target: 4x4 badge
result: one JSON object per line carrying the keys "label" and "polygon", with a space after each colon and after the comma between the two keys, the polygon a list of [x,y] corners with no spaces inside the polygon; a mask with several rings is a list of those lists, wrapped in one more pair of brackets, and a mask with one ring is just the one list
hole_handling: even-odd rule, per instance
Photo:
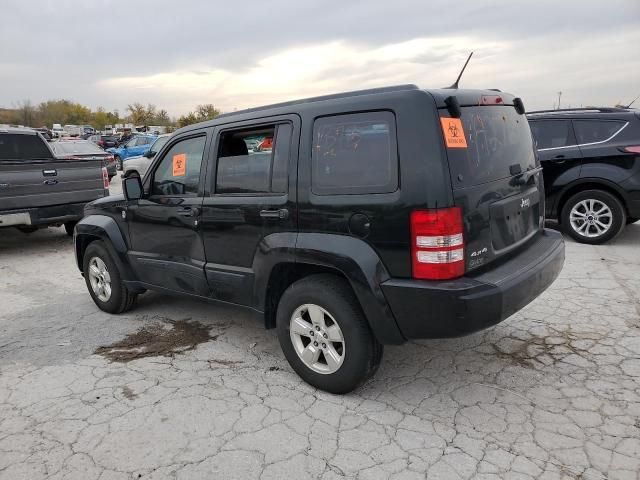
{"label": "4x4 badge", "polygon": [[521,201],[521,208],[526,208],[530,207],[530,199],[528,198],[523,198]]}

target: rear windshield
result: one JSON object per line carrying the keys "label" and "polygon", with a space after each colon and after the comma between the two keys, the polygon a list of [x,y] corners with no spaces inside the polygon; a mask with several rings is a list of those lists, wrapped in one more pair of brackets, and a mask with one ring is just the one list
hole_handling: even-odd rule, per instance
{"label": "rear windshield", "polygon": [[17,134],[0,134],[0,160],[23,160],[46,159],[52,158],[51,153],[47,147],[45,142],[39,135]]}
{"label": "rear windshield", "polygon": [[88,142],[57,142],[52,144],[52,147],[55,153],[59,155],[62,154],[101,154],[105,152],[93,143],[86,141]]}
{"label": "rear windshield", "polygon": [[[475,107],[463,107],[461,119],[462,128],[466,141],[466,146],[458,145],[454,148],[447,148],[451,175],[454,188],[460,188],[489,182],[511,176],[536,166],[536,159],[530,130],[525,116],[518,114],[513,106],[479,106]],[[442,113],[443,118],[449,117],[448,113],[445,109]]]}

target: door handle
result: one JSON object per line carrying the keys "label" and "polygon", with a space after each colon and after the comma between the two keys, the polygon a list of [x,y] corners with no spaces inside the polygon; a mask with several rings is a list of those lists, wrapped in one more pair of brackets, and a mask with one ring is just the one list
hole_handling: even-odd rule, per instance
{"label": "door handle", "polygon": [[566,161],[565,157],[566,156],[561,154],[553,157],[553,160],[557,160],[556,164],[557,163],[563,163]]}
{"label": "door handle", "polygon": [[183,216],[189,217],[193,217],[198,216],[200,210],[196,207],[184,207],[178,210],[177,209],[177,214]]}
{"label": "door handle", "polygon": [[265,218],[275,218],[283,220],[289,218],[289,213],[288,209],[269,209],[265,210],[260,210],[260,217]]}

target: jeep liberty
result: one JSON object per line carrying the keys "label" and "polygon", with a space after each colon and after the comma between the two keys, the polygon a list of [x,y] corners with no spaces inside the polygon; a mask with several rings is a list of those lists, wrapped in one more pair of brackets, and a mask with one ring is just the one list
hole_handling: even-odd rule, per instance
{"label": "jeep liberty", "polygon": [[124,193],[90,203],[75,230],[75,256],[93,301],[105,312],[120,313],[132,308],[137,296],[148,289],[245,307],[255,311],[267,328],[276,328],[281,347],[292,368],[309,384],[332,393],[348,393],[373,375],[381,362],[384,344],[401,344],[409,339],[457,337],[495,325],[532,301],[556,279],[564,263],[564,244],[560,234],[544,228],[544,195],[541,171],[521,99],[495,90],[422,90],[412,84],[325,96],[236,112],[177,130],[158,153],[143,180],[138,177],[124,179]]}

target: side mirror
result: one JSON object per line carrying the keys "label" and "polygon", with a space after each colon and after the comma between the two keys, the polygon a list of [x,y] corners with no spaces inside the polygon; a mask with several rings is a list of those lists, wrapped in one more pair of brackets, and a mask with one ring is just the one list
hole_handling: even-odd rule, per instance
{"label": "side mirror", "polygon": [[142,183],[140,177],[136,176],[132,176],[124,179],[123,184],[123,191],[125,198],[129,201],[134,200],[138,200],[142,198],[143,190]]}

